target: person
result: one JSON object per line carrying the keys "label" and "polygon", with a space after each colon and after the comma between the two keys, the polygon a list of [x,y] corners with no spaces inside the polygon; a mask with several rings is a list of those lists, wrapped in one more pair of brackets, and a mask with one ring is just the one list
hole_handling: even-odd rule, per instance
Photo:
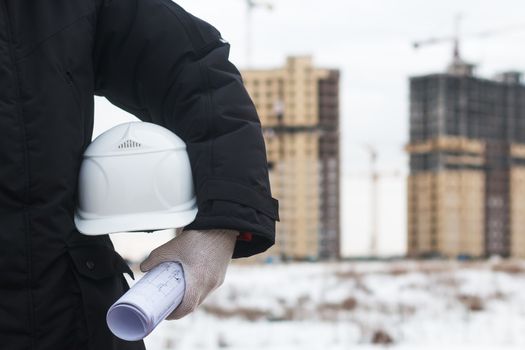
{"label": "person", "polygon": [[177,237],[152,252],[142,266],[144,271],[165,260],[182,260],[186,265],[189,287],[182,303],[169,318],[176,319],[188,314],[215,288],[221,284],[230,259],[250,256],[267,250],[275,242],[275,223],[278,219],[278,202],[271,196],[264,142],[256,110],[245,89],[239,72],[228,59],[229,45],[214,27],[190,14],[170,0],[0,0],[0,300],[0,341],[3,349],[15,350],[22,349],[144,349],[144,342],[126,342],[113,337],[106,325],[105,315],[110,305],[129,288],[122,273],[133,273],[114,249],[108,235],[88,237],[80,234],[74,225],[73,213],[77,199],[77,180],[83,152],[91,141],[93,129],[94,95],[101,96],[144,121],[155,123],[170,129],[186,142],[191,164],[199,210],[196,219]]}

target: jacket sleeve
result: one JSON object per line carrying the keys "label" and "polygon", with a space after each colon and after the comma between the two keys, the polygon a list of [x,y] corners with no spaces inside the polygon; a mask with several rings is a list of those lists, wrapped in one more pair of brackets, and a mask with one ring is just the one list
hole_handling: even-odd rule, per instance
{"label": "jacket sleeve", "polygon": [[192,169],[199,211],[196,220],[185,229],[236,229],[243,233],[237,242],[233,258],[245,257],[265,251],[275,242],[275,222],[278,218],[278,202],[271,196],[265,147],[259,119],[254,106],[244,87],[239,71],[228,61],[229,46],[214,27],[188,13],[170,0],[98,0],[96,36],[94,42],[93,58],[95,73],[95,94],[106,97],[110,102],[134,115],[143,121],[159,124],[171,130],[186,142]]}

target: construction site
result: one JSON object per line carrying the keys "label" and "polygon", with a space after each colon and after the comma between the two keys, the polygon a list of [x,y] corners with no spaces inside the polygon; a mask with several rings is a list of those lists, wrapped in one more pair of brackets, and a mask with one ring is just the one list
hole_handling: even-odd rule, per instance
{"label": "construction site", "polygon": [[410,142],[406,149],[410,156],[410,175],[408,179],[408,256],[486,257],[495,255],[505,257],[525,257],[525,220],[523,214],[525,207],[525,87],[522,83],[520,73],[512,71],[502,73],[491,79],[476,77],[475,66],[462,59],[459,50],[459,37],[454,37],[454,58],[445,72],[410,78]]}

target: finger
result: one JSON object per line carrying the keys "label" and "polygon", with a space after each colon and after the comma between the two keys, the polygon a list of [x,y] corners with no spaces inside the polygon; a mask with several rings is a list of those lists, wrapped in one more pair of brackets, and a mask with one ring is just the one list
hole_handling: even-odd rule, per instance
{"label": "finger", "polygon": [[202,299],[202,291],[195,288],[196,284],[196,281],[193,281],[191,277],[186,279],[186,286],[185,293],[180,305],[166,318],[169,320],[175,320],[180,319],[193,312],[201,303]]}
{"label": "finger", "polygon": [[158,265],[163,262],[160,256],[156,254],[150,254],[140,265],[140,269],[142,272],[146,272],[150,270]]}

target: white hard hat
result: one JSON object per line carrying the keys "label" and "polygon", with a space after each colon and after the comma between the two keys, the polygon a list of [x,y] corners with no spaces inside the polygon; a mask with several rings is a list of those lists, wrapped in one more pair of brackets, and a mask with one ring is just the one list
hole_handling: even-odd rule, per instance
{"label": "white hard hat", "polygon": [[119,125],[98,136],[85,151],[79,175],[78,201],[74,219],[78,230],[85,235],[99,235],[118,232],[149,231],[183,227],[193,221],[197,213],[197,207],[190,164],[185,143],[177,136],[167,129],[158,125],[144,122],[132,122]]}

